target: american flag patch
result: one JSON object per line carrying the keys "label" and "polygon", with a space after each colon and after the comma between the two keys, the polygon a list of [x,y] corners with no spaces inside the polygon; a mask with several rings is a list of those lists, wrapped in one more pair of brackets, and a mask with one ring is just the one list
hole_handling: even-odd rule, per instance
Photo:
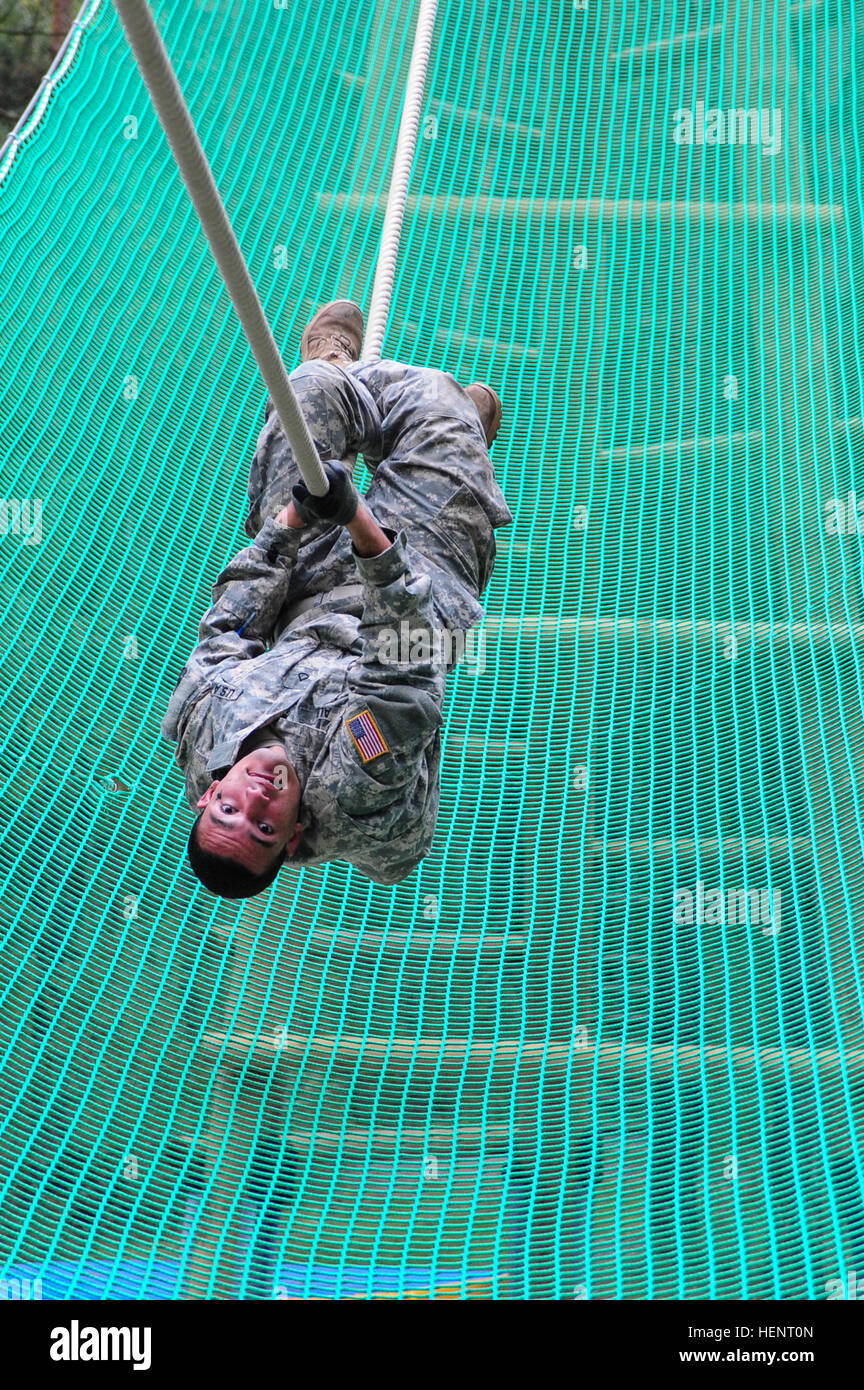
{"label": "american flag patch", "polygon": [[388,751],[388,746],[384,740],[376,723],[369,711],[366,710],[346,721],[347,727],[360,753],[363,762],[365,763]]}

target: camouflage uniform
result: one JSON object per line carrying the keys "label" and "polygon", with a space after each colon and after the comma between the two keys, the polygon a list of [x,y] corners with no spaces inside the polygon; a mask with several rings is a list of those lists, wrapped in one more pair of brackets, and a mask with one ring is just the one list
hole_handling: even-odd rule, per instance
{"label": "camouflage uniform", "polygon": [[361,451],[374,474],[365,502],[394,543],[383,555],[357,559],[345,528],[320,524],[302,531],[276,525],[274,515],[289,501],[298,472],[277,416],[270,414],[261,433],[250,473],[247,533],[254,540],[219,575],[208,612],[162,723],[163,736],[174,742],[192,807],[214,778],[234,764],[263,729],[283,743],[301,784],[302,839],[289,864],[347,860],[377,882],[398,883],[430,851],[437,815],[441,713],[447,668],[430,643],[412,645],[409,661],[395,665],[381,657],[381,630],[444,628],[463,632],[484,616],[478,600],[491,575],[495,552],[494,529],[513,519],[496,481],[475,405],[449,374],[387,361],[338,366],[315,359],[291,373],[294,388],[322,458],[349,458]]}

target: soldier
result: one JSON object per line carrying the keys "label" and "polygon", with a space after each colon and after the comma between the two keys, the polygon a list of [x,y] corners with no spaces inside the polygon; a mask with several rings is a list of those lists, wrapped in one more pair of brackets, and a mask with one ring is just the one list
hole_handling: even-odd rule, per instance
{"label": "soldier", "polygon": [[[161,728],[185,774],[187,798],[197,813],[187,851],[193,872],[210,891],[226,898],[252,897],[271,884],[281,866],[346,860],[380,884],[398,883],[431,848],[439,801],[440,726],[446,673],[462,635],[484,616],[478,599],[488,585],[495,556],[494,529],[513,521],[488,456],[501,420],[501,400],[490,386],[479,382],[462,389],[450,374],[382,359],[359,363],[364,321],[357,305],[341,299],[318,310],[301,336],[301,363],[290,378],[328,476],[330,491],[321,499],[307,491],[278,418],[269,403],[250,474],[246,532],[253,540],[220,574],[194,650],[171,698]],[[364,498],[359,495],[346,465],[361,451],[374,476]],[[395,661],[393,635],[401,637]]]}

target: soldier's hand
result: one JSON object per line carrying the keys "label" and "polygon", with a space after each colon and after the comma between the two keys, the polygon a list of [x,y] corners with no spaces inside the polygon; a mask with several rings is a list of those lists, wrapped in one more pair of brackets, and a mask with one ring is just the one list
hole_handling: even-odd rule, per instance
{"label": "soldier's hand", "polygon": [[288,527],[296,529],[303,529],[305,524],[292,501],[274,515],[276,523],[284,527]]}
{"label": "soldier's hand", "polygon": [[329,460],[322,464],[329,483],[329,490],[322,498],[312,494],[302,481],[294,485],[292,492],[295,508],[305,524],[310,525],[321,520],[340,525],[347,525],[355,519],[360,500],[360,496],[347,469],[338,460]]}

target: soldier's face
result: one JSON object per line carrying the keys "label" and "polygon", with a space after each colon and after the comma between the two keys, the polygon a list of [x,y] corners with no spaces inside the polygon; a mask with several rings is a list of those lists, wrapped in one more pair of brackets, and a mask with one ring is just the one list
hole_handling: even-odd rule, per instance
{"label": "soldier's face", "polygon": [[218,781],[214,781],[197,803],[202,813],[198,830],[198,843],[209,852],[240,862],[254,874],[264,873],[284,848],[292,855],[303,831],[297,819],[300,800],[300,784],[281,744],[272,744],[254,750],[242,758]]}

